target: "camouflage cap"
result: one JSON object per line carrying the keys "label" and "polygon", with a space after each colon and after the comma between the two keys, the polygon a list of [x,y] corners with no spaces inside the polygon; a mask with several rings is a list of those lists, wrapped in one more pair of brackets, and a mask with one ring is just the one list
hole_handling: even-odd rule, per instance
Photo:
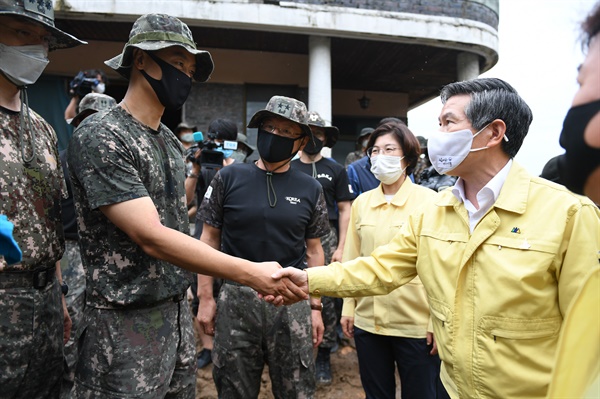
{"label": "camouflage cap", "polygon": [[325,120],[315,111],[309,111],[308,118],[308,125],[311,126],[321,127],[325,129],[326,140],[323,146],[331,148],[335,145],[338,140],[339,136],[339,129],[334,126],[326,126]]}
{"label": "camouflage cap", "polygon": [[50,32],[51,38],[49,45],[49,51],[65,48],[68,48],[87,43],[55,27],[54,18],[54,10],[52,0],[0,0],[0,15],[11,15],[23,17],[34,22],[41,23]]}
{"label": "camouflage cap", "polygon": [[261,110],[255,113],[247,126],[249,128],[259,128],[262,121],[265,117],[280,117],[299,124],[304,134],[312,139],[312,133],[307,123],[308,117],[308,113],[306,105],[301,101],[292,98],[281,96],[273,96],[267,104],[264,110]]}
{"label": "camouflage cap", "polygon": [[188,26],[177,18],[164,14],[147,14],[138,18],[134,24],[130,32],[128,41],[125,45],[121,54],[109,60],[105,61],[105,64],[115,70],[128,80],[131,72],[133,47],[148,51],[154,51],[173,46],[180,46],[196,57],[196,71],[193,78],[198,82],[205,82],[210,76],[214,68],[212,58],[209,52],[204,50],[198,50],[192,36],[191,31]]}
{"label": "camouflage cap", "polygon": [[182,121],[177,126],[174,133],[178,135],[183,129],[195,131],[197,130],[196,126],[194,126]]}
{"label": "camouflage cap", "polygon": [[89,93],[83,97],[78,106],[78,114],[72,119],[70,123],[75,126],[78,126],[84,118],[96,112],[111,109],[117,105],[116,100],[112,97],[104,94],[94,93]]}
{"label": "camouflage cap", "polygon": [[364,127],[366,128],[362,128],[358,135],[356,139],[356,142],[359,144],[366,138],[372,134],[375,129],[374,129],[370,127]]}
{"label": "camouflage cap", "polygon": [[251,155],[256,149],[255,147],[248,143],[248,140],[246,135],[238,132],[237,135],[237,139],[238,145],[241,144],[241,145],[246,147],[247,149],[247,156]]}

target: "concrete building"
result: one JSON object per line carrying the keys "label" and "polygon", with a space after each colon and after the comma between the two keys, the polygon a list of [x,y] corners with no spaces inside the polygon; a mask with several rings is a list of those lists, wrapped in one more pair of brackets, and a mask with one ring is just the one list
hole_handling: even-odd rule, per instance
{"label": "concrete building", "polygon": [[[209,0],[144,0],[62,0],[55,3],[56,24],[63,29],[90,44],[50,54],[50,61],[41,84],[46,98],[50,89],[62,97],[66,85],[79,70],[101,67],[110,77],[107,93],[120,100],[125,90],[125,82],[102,63],[121,51],[133,22],[144,13],[164,13],[176,16],[188,24],[199,47],[210,51],[215,63],[215,71],[207,83],[195,85],[187,102],[181,112],[170,112],[165,115],[164,122],[172,128],[183,119],[204,130],[212,118],[226,117],[236,121],[241,131],[247,133],[251,143],[255,142],[256,132],[244,127],[255,111],[263,107],[273,94],[286,95],[304,100],[310,109],[318,111],[324,118],[340,128],[341,138],[332,155],[342,163],[346,153],[354,149],[354,139],[362,127],[375,125],[382,117],[393,116],[405,119],[408,111],[436,96],[443,85],[453,81],[472,78],[491,68],[498,60],[498,0]],[[67,98],[52,103],[62,104]],[[47,97],[42,108],[48,107]]]}

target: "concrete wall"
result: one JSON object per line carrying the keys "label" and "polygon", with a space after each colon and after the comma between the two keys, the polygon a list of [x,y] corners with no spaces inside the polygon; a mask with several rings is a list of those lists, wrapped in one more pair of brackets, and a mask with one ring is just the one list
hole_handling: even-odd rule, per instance
{"label": "concrete wall", "polygon": [[182,119],[194,125],[202,132],[206,132],[209,124],[213,119],[220,118],[230,119],[238,125],[238,131],[244,132],[243,125],[245,121],[245,90],[244,85],[224,84],[209,84],[205,85],[194,85],[189,97],[185,105]]}

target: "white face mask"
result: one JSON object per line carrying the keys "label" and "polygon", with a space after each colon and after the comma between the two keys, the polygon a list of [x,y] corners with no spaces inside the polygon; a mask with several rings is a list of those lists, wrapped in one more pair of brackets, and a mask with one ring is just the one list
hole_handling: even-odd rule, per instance
{"label": "white face mask", "polygon": [[184,142],[185,143],[192,143],[194,142],[194,138],[193,133],[185,133],[180,136],[180,141]]}
{"label": "white face mask", "polygon": [[371,157],[371,171],[378,180],[387,185],[390,185],[396,182],[403,174],[406,168],[402,168],[402,159],[405,157],[382,155]]}
{"label": "white face mask", "polygon": [[92,91],[96,93],[103,94],[105,91],[105,83],[101,82],[96,85],[97,86],[92,87]]}
{"label": "white face mask", "polygon": [[490,125],[488,124],[476,133],[472,134],[471,130],[467,129],[451,132],[442,132],[438,131],[431,134],[428,140],[428,152],[429,158],[436,171],[440,174],[444,174],[456,168],[467,157],[470,152],[480,151],[488,148],[488,146],[474,149],[471,148],[474,138]]}
{"label": "white face mask", "polygon": [[47,58],[48,51],[44,45],[10,46],[0,43],[0,71],[14,84],[19,87],[34,84],[41,75],[49,61]]}

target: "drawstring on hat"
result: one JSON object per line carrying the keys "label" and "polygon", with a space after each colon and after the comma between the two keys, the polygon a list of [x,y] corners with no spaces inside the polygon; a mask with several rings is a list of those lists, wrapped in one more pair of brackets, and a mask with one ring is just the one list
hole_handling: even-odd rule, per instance
{"label": "drawstring on hat", "polygon": [[[36,154],[35,143],[35,133],[32,127],[31,117],[30,112],[30,108],[28,102],[28,97],[25,85],[20,90],[20,95],[21,105],[19,119],[19,130],[18,130],[21,149],[22,160],[25,164],[29,164],[34,158]],[[31,135],[31,146],[32,150],[31,157],[27,158],[25,151],[25,142],[24,137],[25,133],[24,128],[25,118],[27,121],[28,129]],[[25,117],[25,110],[27,114]]]}
{"label": "drawstring on hat", "polygon": [[316,179],[318,175],[317,173],[316,164],[314,161],[310,164],[312,164],[312,177]]}

